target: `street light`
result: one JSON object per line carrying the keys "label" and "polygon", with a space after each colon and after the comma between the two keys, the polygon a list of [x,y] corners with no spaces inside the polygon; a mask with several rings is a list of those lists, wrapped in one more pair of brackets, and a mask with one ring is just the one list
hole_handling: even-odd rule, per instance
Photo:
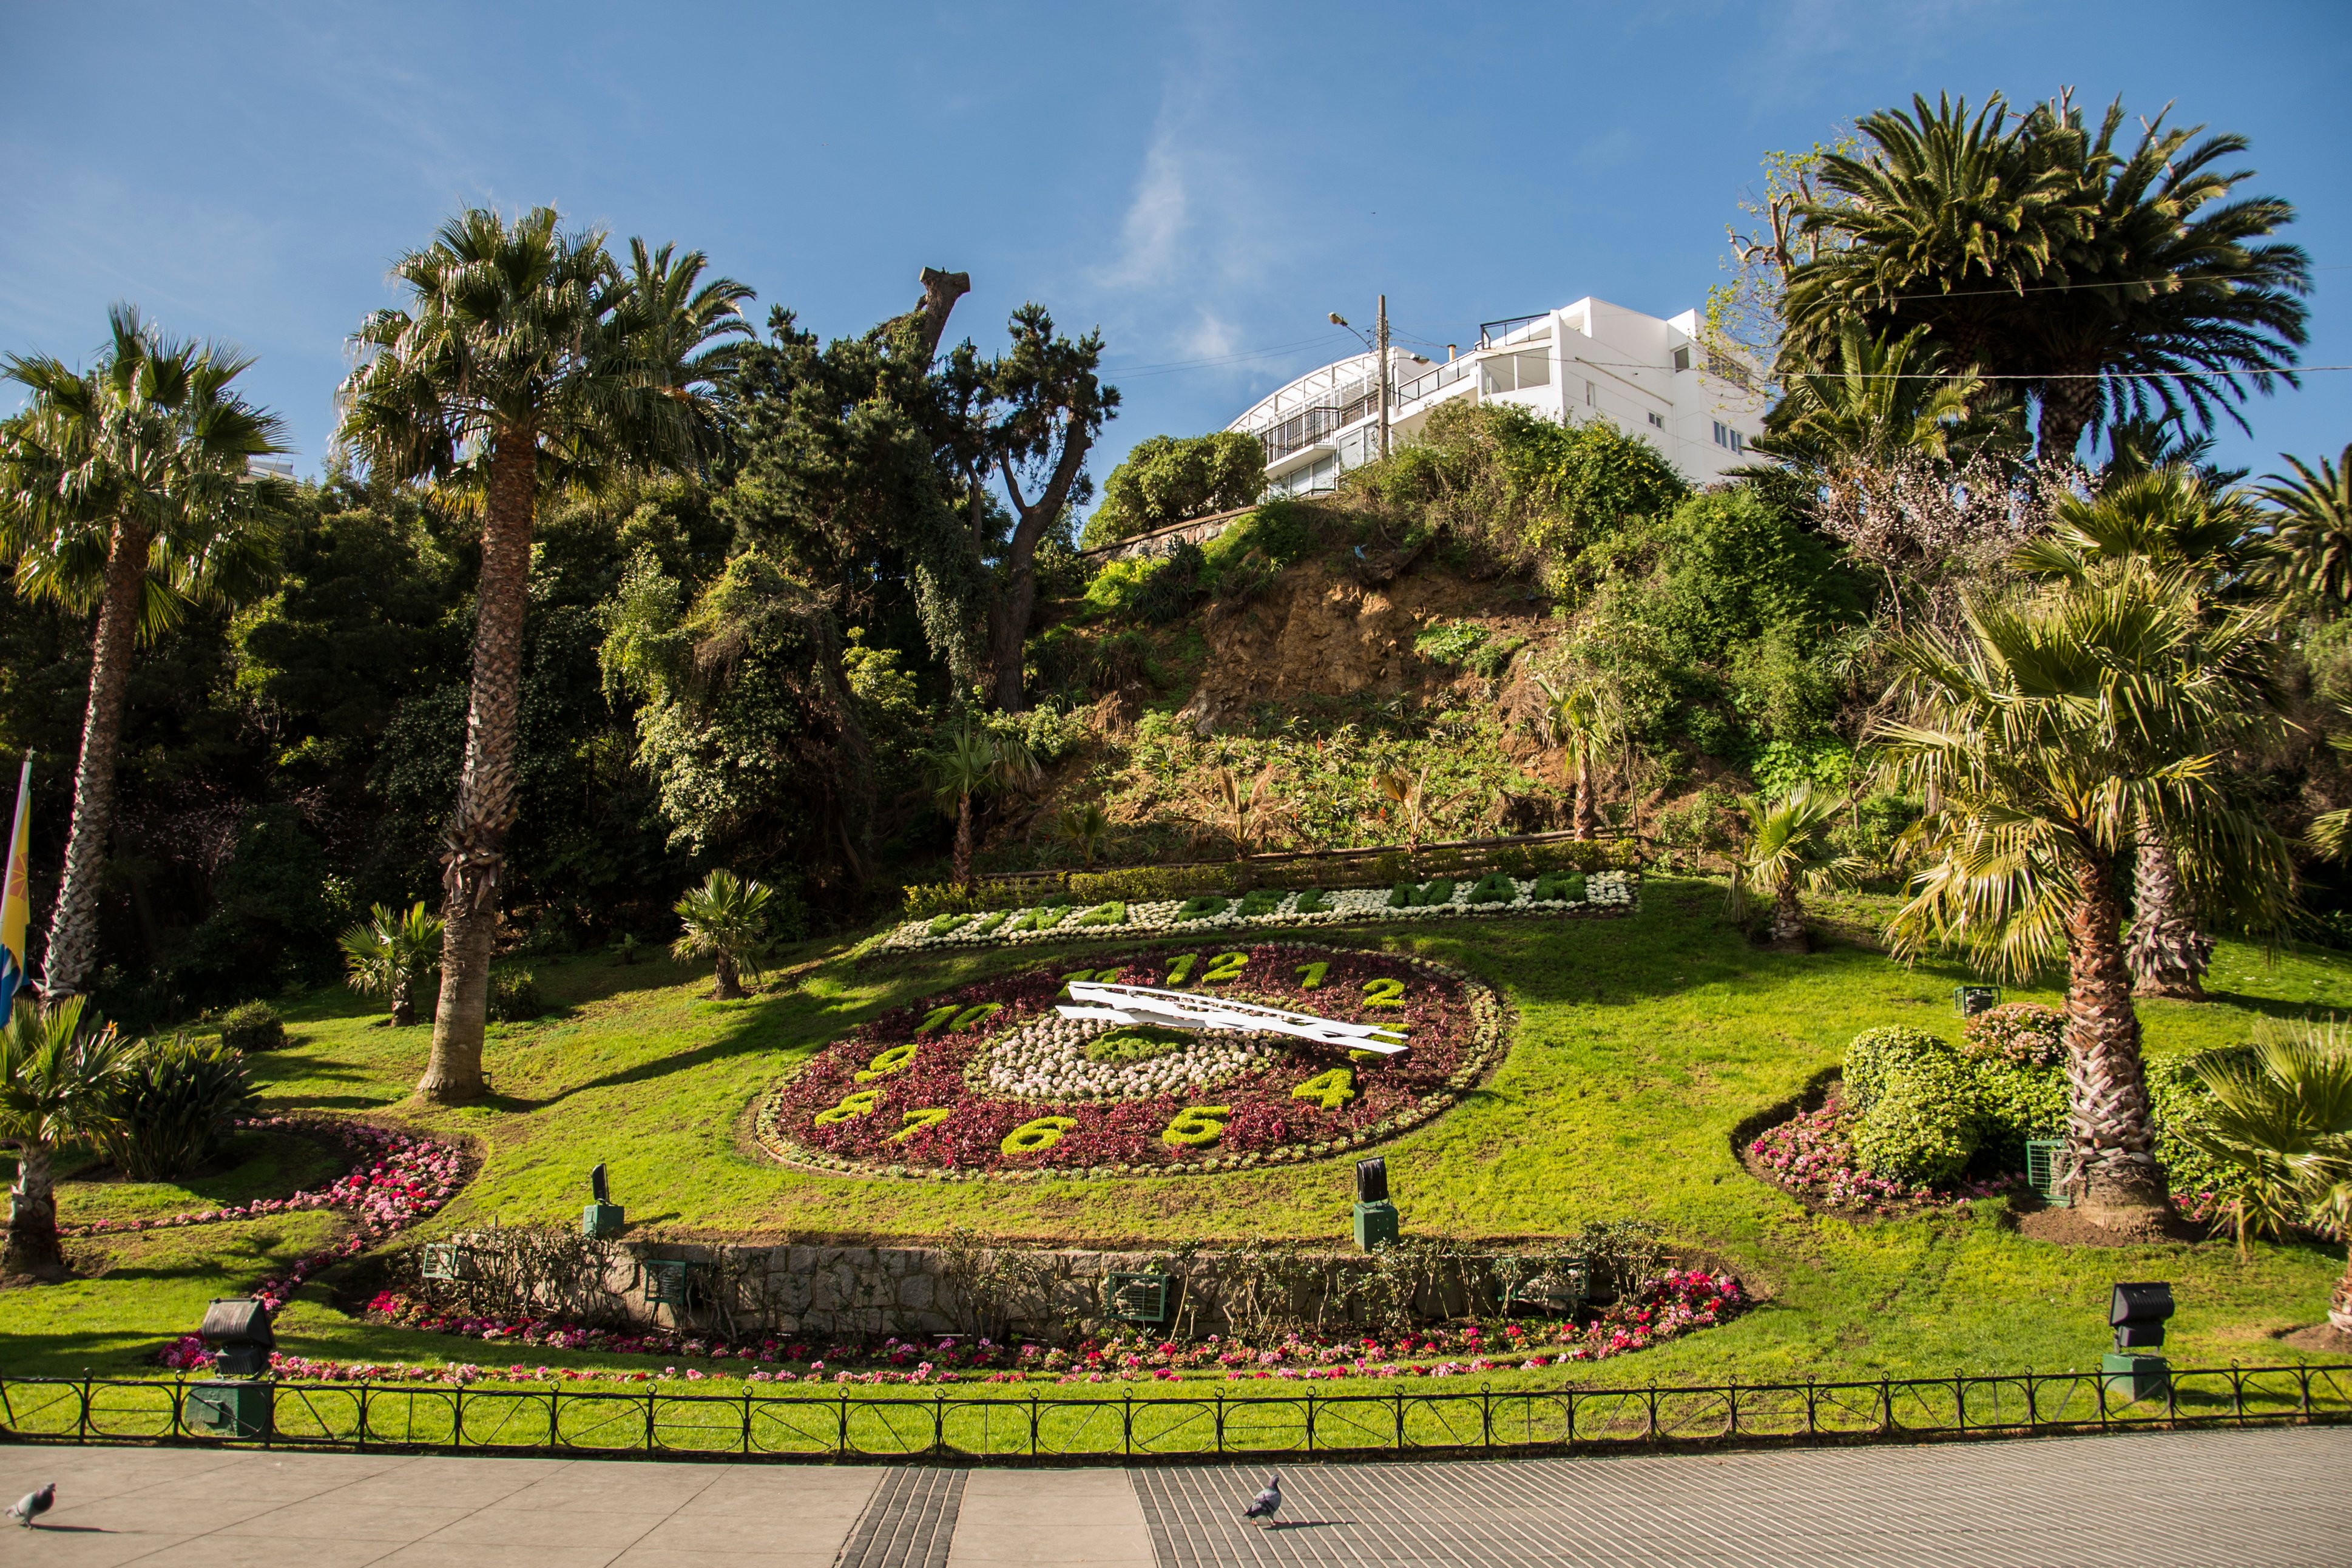
{"label": "street light", "polygon": [[1329,321],[1356,336],[1375,357],[1378,383],[1379,448],[1381,458],[1385,459],[1390,456],[1390,334],[1384,293],[1378,297],[1376,336],[1370,337],[1352,326],[1339,312],[1328,312]]}

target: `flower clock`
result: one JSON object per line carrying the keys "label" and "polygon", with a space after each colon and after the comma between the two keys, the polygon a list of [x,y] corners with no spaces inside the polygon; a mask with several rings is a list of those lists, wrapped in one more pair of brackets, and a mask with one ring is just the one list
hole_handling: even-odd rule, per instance
{"label": "flower clock", "polygon": [[[1505,1008],[1494,990],[1462,972],[1425,960],[1293,943],[1210,945],[1057,962],[927,998],[832,1043],[767,1100],[759,1117],[761,1141],[779,1158],[824,1167],[937,1180],[1217,1172],[1328,1156],[1390,1137],[1443,1111],[1494,1064],[1505,1046]],[[1171,1026],[1166,1006],[1125,1022],[1098,988],[1148,987],[1200,1000],[1173,1013],[1214,1014],[1230,1026]],[[1251,1007],[1370,1027],[1360,1046],[1253,1024]]]}

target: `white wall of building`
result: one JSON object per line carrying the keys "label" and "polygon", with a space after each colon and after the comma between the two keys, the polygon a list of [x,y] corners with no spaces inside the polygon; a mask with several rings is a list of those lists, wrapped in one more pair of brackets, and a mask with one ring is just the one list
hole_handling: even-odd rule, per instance
{"label": "white wall of building", "polygon": [[[1411,439],[1438,405],[1459,399],[1518,405],[1549,418],[1572,424],[1601,418],[1652,446],[1688,480],[1701,485],[1755,459],[1744,448],[1762,430],[1763,398],[1748,388],[1745,366],[1714,363],[1698,342],[1695,310],[1665,321],[1589,297],[1568,306],[1496,329],[1490,341],[1449,364],[1391,349],[1391,443]],[[1267,441],[1269,493],[1307,494],[1329,489],[1341,471],[1378,455],[1377,404],[1370,397],[1376,357],[1366,353],[1341,360],[1295,380],[1253,406],[1228,427]]]}

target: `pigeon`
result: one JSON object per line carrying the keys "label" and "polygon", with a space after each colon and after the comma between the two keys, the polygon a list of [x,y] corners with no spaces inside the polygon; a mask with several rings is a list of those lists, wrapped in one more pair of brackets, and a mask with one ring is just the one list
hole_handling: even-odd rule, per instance
{"label": "pigeon", "polygon": [[23,1527],[31,1528],[36,1518],[51,1508],[55,1500],[56,1483],[52,1482],[25,1496],[7,1510],[9,1517],[17,1519]]}
{"label": "pigeon", "polygon": [[1242,1517],[1245,1519],[1264,1519],[1270,1521],[1274,1520],[1282,1503],[1278,1471],[1270,1474],[1265,1487],[1255,1497]]}

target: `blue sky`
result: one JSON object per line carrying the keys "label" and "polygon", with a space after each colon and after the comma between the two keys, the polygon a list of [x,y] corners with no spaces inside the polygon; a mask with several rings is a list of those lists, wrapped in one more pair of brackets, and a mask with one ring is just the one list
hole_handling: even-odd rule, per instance
{"label": "blue sky", "polygon": [[[2352,42],[2352,4],[2053,0],[1790,0],[1784,4],[788,5],[183,4],[0,4],[0,349],[88,358],[111,299],[131,299],[173,332],[231,338],[261,357],[249,384],[289,419],[304,472],[320,466],[349,331],[390,296],[384,268],[459,205],[554,203],[574,222],[690,245],[824,335],[857,331],[911,303],[920,266],[969,269],[975,282],[951,329],[993,349],[1012,307],[1036,298],[1067,328],[1102,327],[1124,402],[1094,472],[1147,435],[1213,429],[1288,377],[1348,351],[1325,312],[1366,322],[1381,290],[1404,337],[1467,342],[1477,323],[1595,295],[1664,316],[1696,304],[1723,274],[1724,230],[1767,148],[1807,145],[1856,115],[1921,90],[2108,100],[2251,135],[2259,188],[2294,201],[2318,279],[2309,364],[2352,364],[2352,112],[2340,83]],[[2316,458],[2352,440],[2352,374],[2322,374],[2250,407],[2251,438],[2225,429],[2225,453],[2261,473],[2284,450]]]}

